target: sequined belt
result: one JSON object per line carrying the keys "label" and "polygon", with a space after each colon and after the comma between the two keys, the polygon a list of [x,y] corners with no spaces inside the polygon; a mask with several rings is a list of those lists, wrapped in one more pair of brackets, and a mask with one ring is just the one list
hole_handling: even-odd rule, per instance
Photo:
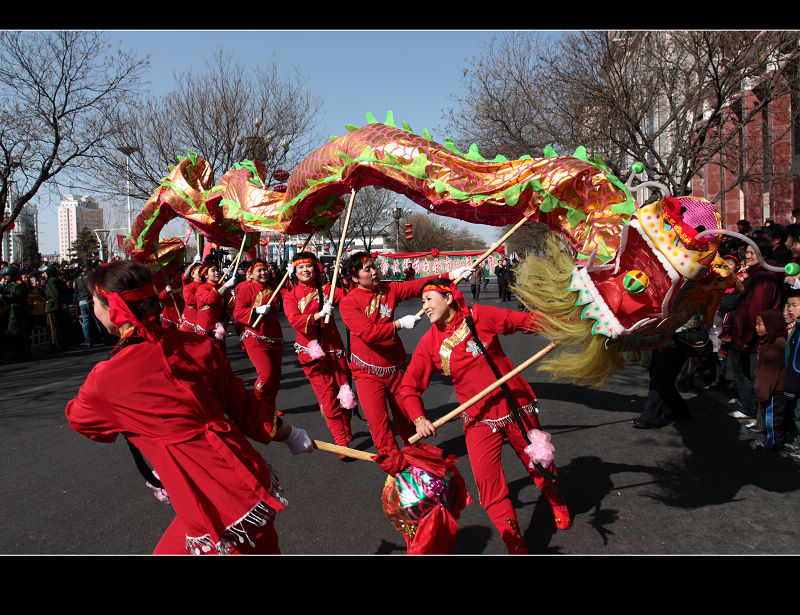
{"label": "sequined belt", "polygon": [[[485,424],[494,432],[500,429],[504,429],[510,425],[516,424],[512,413],[498,419],[478,419],[464,412],[461,415],[464,421],[465,427],[474,422],[479,422]],[[535,401],[530,404],[519,408],[519,411],[528,415],[533,415],[538,414],[538,403]]]}
{"label": "sequined belt", "polygon": [[350,363],[351,367],[355,366],[366,372],[374,375],[383,376],[396,373],[403,372],[407,365],[407,361],[394,366],[377,366],[366,363],[354,354],[351,353],[350,358]]}
{"label": "sequined belt", "polygon": [[261,336],[249,329],[246,329],[240,337],[240,341],[244,342],[244,339],[248,337],[252,337],[259,341],[264,343],[279,344],[283,344],[284,340],[281,338],[273,338],[265,336]]}

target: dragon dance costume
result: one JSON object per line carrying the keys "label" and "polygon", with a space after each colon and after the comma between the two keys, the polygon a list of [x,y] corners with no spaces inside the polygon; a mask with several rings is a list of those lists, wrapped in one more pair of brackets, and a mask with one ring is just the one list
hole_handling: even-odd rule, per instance
{"label": "dragon dance costume", "polygon": [[406,351],[393,322],[394,310],[400,302],[418,296],[425,282],[437,276],[417,280],[398,282],[380,281],[374,290],[356,286],[343,299],[340,305],[342,320],[351,333],[351,350],[349,360],[359,399],[376,448],[384,455],[399,451],[390,423],[387,405],[391,408],[391,413],[400,436],[404,442],[415,433],[414,427],[398,405],[397,398],[402,377],[407,361]]}
{"label": "dragon dance costume", "polygon": [[[400,388],[400,404],[414,424],[426,416],[422,397],[435,371],[451,378],[459,402],[464,403],[499,379],[483,354],[487,353],[499,372],[506,374],[515,368],[500,346],[497,334],[532,333],[537,329],[536,318],[532,313],[476,304],[471,309],[464,305],[460,292],[451,285],[450,290],[459,305],[448,322],[434,324],[424,335],[414,351]],[[527,552],[511,500],[501,462],[502,445],[505,437],[528,471],[532,480],[546,495],[554,510],[557,526],[565,528],[571,524],[567,510],[548,481],[532,467],[524,434],[503,391],[499,388],[463,411],[465,441],[481,502],[511,554]],[[520,374],[506,383],[526,434],[532,429],[540,429],[536,396],[525,379]],[[467,321],[471,315],[478,341],[474,338]],[[556,471],[552,464],[547,470],[549,475]]]}
{"label": "dragon dance costume", "polygon": [[[276,512],[287,507],[277,482],[266,462],[247,439],[271,443],[281,424],[274,407],[258,399],[232,371],[218,344],[207,338],[173,329],[165,329],[154,321],[128,330],[110,359],[95,365],[74,399],[67,404],[66,414],[72,429],[93,440],[110,444],[121,434],[151,462],[171,500],[176,516],[156,548],[155,553],[280,553],[273,523]],[[126,293],[134,293],[134,300],[154,291],[151,285],[117,294],[117,301],[131,299]],[[132,319],[126,315],[114,323]]]}
{"label": "dragon dance costume", "polygon": [[270,284],[263,285],[255,281],[245,281],[237,284],[233,314],[234,320],[242,326],[240,337],[241,344],[256,369],[257,377],[255,384],[255,392],[258,397],[274,406],[280,386],[282,371],[282,356],[283,334],[277,315],[276,303],[271,304],[271,308],[262,316],[256,313],[256,308],[267,303],[275,290]]}
{"label": "dragon dance costume", "polygon": [[[356,406],[349,385],[350,370],[347,363],[345,347],[332,314],[326,324],[324,318],[315,319],[315,315],[330,295],[330,283],[318,288],[313,279],[309,284],[300,282],[287,289],[282,290],[284,312],[296,335],[295,348],[300,364],[310,383],[319,402],[321,412],[336,444],[347,447],[352,438],[351,425],[352,409]],[[336,288],[333,303],[340,304],[345,295],[341,288]],[[320,291],[324,295],[320,301]],[[295,258],[294,265],[299,264]]]}
{"label": "dragon dance costume", "polygon": [[183,285],[182,294],[184,305],[181,322],[179,328],[183,331],[195,331],[195,326],[197,318],[196,292],[200,282],[194,280],[189,276],[183,277]]}

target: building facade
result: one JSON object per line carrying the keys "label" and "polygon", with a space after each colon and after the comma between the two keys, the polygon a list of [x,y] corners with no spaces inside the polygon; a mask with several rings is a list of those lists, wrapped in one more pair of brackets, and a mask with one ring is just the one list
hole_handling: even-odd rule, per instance
{"label": "building facade", "polygon": [[71,258],[71,248],[79,233],[84,227],[91,231],[104,228],[103,211],[97,200],[90,196],[77,196],[69,194],[63,195],[58,211],[59,259],[69,262]]}

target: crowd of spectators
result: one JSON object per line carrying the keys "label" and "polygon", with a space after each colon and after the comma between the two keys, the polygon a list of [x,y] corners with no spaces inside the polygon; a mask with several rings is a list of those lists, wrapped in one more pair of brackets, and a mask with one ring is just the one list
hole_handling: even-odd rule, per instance
{"label": "crowd of spectators", "polygon": [[77,347],[112,343],[112,339],[102,325],[94,316],[90,300],[85,289],[85,280],[91,268],[97,264],[86,267],[73,267],[44,263],[39,267],[24,270],[18,263],[3,262],[0,266],[0,359],[13,361],[30,359],[35,346],[58,352]]}
{"label": "crowd of spectators", "polygon": [[[780,225],[768,219],[764,226],[755,228],[746,220],[739,220],[738,231],[753,243],[726,235],[718,252],[727,260],[737,277],[736,285],[728,290],[720,303],[713,325],[709,329],[713,351],[696,362],[698,371],[706,378],[705,389],[718,388],[729,394],[730,416],[744,422],[744,429],[757,437],[755,445],[758,450],[782,451],[795,461],[800,462],[800,410],[791,391],[787,391],[784,385],[792,368],[791,361],[787,362],[786,344],[800,314],[800,283],[798,277],[764,268],[758,259],[754,244],[767,264],[783,267],[792,262],[800,264],[800,224]],[[800,327],[794,333],[800,334]]]}

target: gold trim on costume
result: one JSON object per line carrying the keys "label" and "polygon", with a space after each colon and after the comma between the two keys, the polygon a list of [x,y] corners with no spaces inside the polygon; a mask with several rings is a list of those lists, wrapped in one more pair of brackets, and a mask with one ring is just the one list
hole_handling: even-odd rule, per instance
{"label": "gold trim on costume", "polygon": [[449,377],[451,375],[450,368],[450,360],[453,349],[457,344],[463,341],[470,333],[466,321],[463,321],[462,323],[451,336],[443,341],[440,348],[440,357],[442,364],[442,371],[444,375]]}

